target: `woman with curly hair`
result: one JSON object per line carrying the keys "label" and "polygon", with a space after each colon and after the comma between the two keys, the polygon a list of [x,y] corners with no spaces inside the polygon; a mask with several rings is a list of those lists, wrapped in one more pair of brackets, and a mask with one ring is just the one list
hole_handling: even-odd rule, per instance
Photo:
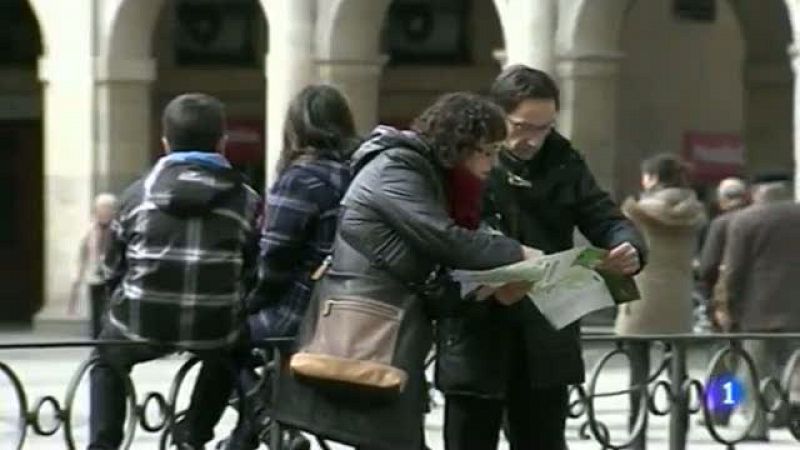
{"label": "woman with curly hair", "polygon": [[[352,157],[355,176],[344,199],[330,267],[317,285],[298,339],[299,348],[305,348],[322,322],[336,315],[337,301],[356,311],[398,311],[397,335],[392,340],[389,363],[408,375],[403,388],[395,395],[380,400],[361,394],[338,395],[293,373],[281,376],[274,416],[281,422],[326,438],[356,446],[361,449],[423,449],[423,418],[426,407],[425,358],[432,344],[432,319],[426,302],[438,302],[441,298],[423,295],[415,286],[421,285],[440,267],[469,270],[485,270],[517,262],[538,253],[509,238],[477,230],[482,180],[488,176],[495,158],[496,144],[506,136],[504,112],[488,100],[470,93],[451,93],[441,97],[415,120],[410,131],[400,131],[387,127],[378,127]],[[496,296],[509,303],[520,299],[525,288],[519,285]],[[366,347],[374,344],[375,335],[366,331],[356,339]],[[359,305],[360,299],[370,299],[370,305]],[[338,333],[334,340],[346,340]]]}

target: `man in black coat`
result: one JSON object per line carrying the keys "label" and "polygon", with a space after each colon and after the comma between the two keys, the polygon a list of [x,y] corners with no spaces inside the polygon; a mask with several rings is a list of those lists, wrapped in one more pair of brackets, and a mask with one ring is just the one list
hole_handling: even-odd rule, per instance
{"label": "man in black coat", "polygon": [[[503,412],[507,413],[511,449],[561,450],[565,449],[564,430],[568,409],[568,385],[583,382],[584,376],[579,323],[556,331],[530,301],[521,301],[510,308],[494,303],[481,313],[440,322],[437,382],[446,395],[445,442],[448,450],[496,449]],[[512,66],[499,75],[492,86],[490,95],[506,110],[509,133],[498,165],[490,177],[485,198],[484,217],[490,225],[525,244],[551,254],[572,248],[575,227],[595,245],[611,250],[604,265],[607,270],[631,276],[641,270],[646,250],[642,237],[606,193],[597,184],[585,162],[569,141],[554,130],[559,103],[558,87],[546,73],[523,66]]]}

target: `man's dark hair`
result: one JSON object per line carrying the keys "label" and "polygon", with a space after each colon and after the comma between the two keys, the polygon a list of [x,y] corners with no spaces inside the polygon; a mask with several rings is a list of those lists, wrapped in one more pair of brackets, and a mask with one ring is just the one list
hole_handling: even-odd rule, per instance
{"label": "man's dark hair", "polygon": [[170,101],[163,111],[162,120],[163,135],[166,139],[172,151],[185,151],[189,150],[215,152],[216,145],[225,133],[226,123],[225,107],[221,101],[210,95],[199,93],[188,93],[178,96]]}
{"label": "man's dark hair", "polygon": [[506,138],[505,115],[501,109],[487,98],[467,92],[457,92],[443,95],[414,120],[411,128],[422,136],[432,147],[435,155],[439,162],[446,167],[454,167],[480,149],[479,145],[497,142]]}
{"label": "man's dark hair", "polygon": [[490,88],[490,97],[508,113],[516,109],[523,101],[531,99],[546,100],[554,100],[557,110],[560,106],[559,90],[554,80],[546,72],[522,65],[512,65],[503,70],[497,77]]}
{"label": "man's dark hair", "polygon": [[657,178],[657,188],[686,187],[689,185],[686,165],[681,159],[674,155],[665,153],[653,156],[643,161],[641,168],[643,174],[648,174]]}

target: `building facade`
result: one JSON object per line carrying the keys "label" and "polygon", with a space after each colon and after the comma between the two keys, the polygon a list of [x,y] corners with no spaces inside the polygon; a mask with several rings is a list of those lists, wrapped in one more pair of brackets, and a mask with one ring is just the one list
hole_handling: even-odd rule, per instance
{"label": "building facade", "polygon": [[158,154],[159,111],[174,94],[201,90],[218,96],[230,107],[232,155],[260,184],[269,183],[278,154],[284,110],[292,95],[309,82],[327,82],[339,87],[349,98],[361,133],[381,122],[402,126],[441,93],[456,90],[486,91],[493,77],[507,64],[522,63],[546,70],[559,80],[563,95],[558,126],[583,152],[601,183],[620,197],[636,190],[640,160],[661,151],[683,152],[697,167],[699,180],[710,182],[725,171],[795,170],[800,148],[795,42],[800,36],[800,0],[69,0],[7,0],[0,8],[0,45],[0,135],[7,150],[0,152],[1,214],[8,218],[0,228],[0,299],[11,321],[64,316],[77,260],[78,246],[89,219],[93,195],[104,190],[117,191],[144,172]]}

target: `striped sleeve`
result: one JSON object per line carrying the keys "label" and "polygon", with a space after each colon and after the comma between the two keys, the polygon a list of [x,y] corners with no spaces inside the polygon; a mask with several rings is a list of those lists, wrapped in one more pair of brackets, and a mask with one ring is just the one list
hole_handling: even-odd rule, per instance
{"label": "striped sleeve", "polygon": [[314,185],[319,183],[311,177],[299,171],[287,171],[274,185],[267,196],[263,230],[260,242],[259,273],[257,285],[248,300],[247,310],[257,311],[273,299],[280,298],[291,285],[294,273],[304,253],[302,249],[308,239],[309,226],[320,213],[318,202],[314,198]]}

